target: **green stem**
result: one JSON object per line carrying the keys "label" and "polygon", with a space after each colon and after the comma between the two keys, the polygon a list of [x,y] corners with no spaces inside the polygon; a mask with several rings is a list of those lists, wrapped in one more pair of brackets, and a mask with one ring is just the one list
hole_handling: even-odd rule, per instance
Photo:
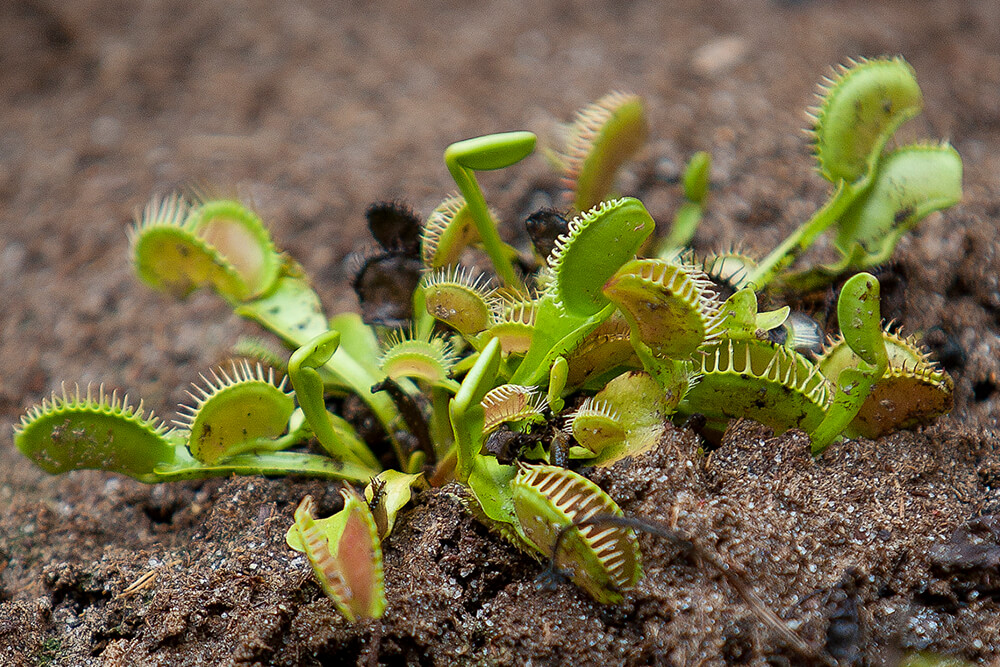
{"label": "green stem", "polygon": [[293,452],[275,452],[273,453],[241,454],[211,465],[199,463],[193,459],[183,460],[174,464],[158,467],[143,481],[152,483],[228,476],[234,474],[275,476],[296,475],[361,483],[367,482],[378,472],[352,462],[340,462],[325,456]]}
{"label": "green stem", "polygon": [[816,212],[813,217],[797,229],[766,257],[748,277],[747,284],[752,286],[754,290],[759,291],[765,288],[783,268],[809,248],[819,235],[836,222],[856,197],[867,185],[867,179],[854,184],[849,184],[840,180],[837,189],[827,203]]}
{"label": "green stem", "polygon": [[504,284],[520,288],[522,284],[515,272],[513,264],[504,249],[504,245],[490,214],[483,194],[473,171],[450,161],[447,166],[465,200],[478,232],[485,251],[489,257],[497,274]]}
{"label": "green stem", "polygon": [[454,435],[457,460],[455,475],[459,483],[467,483],[472,472],[482,444],[485,415],[481,402],[488,391],[494,387],[501,360],[500,344],[498,339],[493,339],[480,354],[476,363],[465,377],[457,394],[450,400],[449,411]]}
{"label": "green stem", "polygon": [[687,201],[681,205],[675,216],[669,233],[661,245],[659,255],[663,256],[672,253],[689,245],[694,237],[703,215],[703,208],[700,202]]}
{"label": "green stem", "polygon": [[534,151],[536,136],[530,132],[518,131],[483,136],[453,143],[445,150],[444,159],[447,167],[464,198],[486,252],[490,258],[498,275],[506,285],[521,289],[522,285],[515,272],[512,258],[507,252],[489,212],[480,187],[475,177],[475,171],[500,169],[515,164]]}

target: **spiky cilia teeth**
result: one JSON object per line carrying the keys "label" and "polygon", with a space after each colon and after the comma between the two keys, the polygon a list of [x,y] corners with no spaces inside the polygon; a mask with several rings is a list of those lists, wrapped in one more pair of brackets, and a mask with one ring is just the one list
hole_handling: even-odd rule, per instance
{"label": "spiky cilia teeth", "polygon": [[88,383],[82,394],[79,384],[74,384],[74,389],[70,392],[63,381],[59,392],[53,391],[49,398],[43,399],[40,403],[29,408],[17,424],[13,425],[15,432],[22,432],[34,422],[43,417],[59,413],[64,410],[86,410],[124,417],[147,428],[150,432],[160,435],[167,433],[170,429],[152,410],[146,411],[143,400],[133,405],[130,401],[127,393],[120,397],[116,388],[110,395],[106,393],[103,382],[96,386],[96,391],[93,383]]}
{"label": "spiky cilia teeth", "polygon": [[[883,338],[890,362],[883,376],[878,380],[845,432],[848,437],[876,438],[894,431],[924,424],[934,417],[949,411],[953,405],[953,382],[949,375],[930,359],[927,352],[921,348],[915,336],[906,337],[883,330]],[[841,337],[829,341],[816,365],[832,382],[841,371],[858,363],[856,356],[844,342]]]}
{"label": "spiky cilia teeth", "polygon": [[541,418],[547,406],[547,396],[534,387],[511,384],[504,384],[488,392],[480,403],[485,411],[484,432],[489,433],[497,429],[501,424],[524,420],[535,420]]}
{"label": "spiky cilia teeth", "polygon": [[600,453],[608,446],[622,442],[626,435],[626,429],[622,422],[620,414],[608,401],[588,397],[578,409],[566,416],[566,423],[578,443],[595,454]]}
{"label": "spiky cilia teeth", "polygon": [[493,321],[500,307],[500,301],[494,297],[489,280],[483,273],[473,277],[468,269],[458,266],[450,266],[425,274],[420,286],[424,294],[427,311],[435,318],[451,326],[464,335],[474,335],[487,329]]}
{"label": "spiky cilia teeth", "polygon": [[693,262],[712,282],[723,298],[728,298],[729,294],[744,288],[748,285],[748,278],[757,265],[756,260],[738,250],[734,249],[726,252],[714,253],[697,262]]}
{"label": "spiky cilia teeth", "polygon": [[592,417],[600,417],[613,422],[620,422],[620,413],[607,401],[600,400],[593,397],[588,397],[577,409],[565,416],[567,423],[581,416]]}
{"label": "spiky cilia teeth", "polygon": [[556,239],[555,248],[547,260],[555,277],[550,292],[561,309],[576,316],[590,317],[611,303],[601,291],[605,284],[624,264],[633,258],[642,244],[654,230],[655,223],[643,204],[637,199],[626,197],[610,201],[604,201],[573,219],[569,224],[567,234]]}
{"label": "spiky cilia teeth", "polygon": [[287,368],[287,361],[267,342],[261,338],[252,336],[241,336],[230,349],[230,354],[238,360],[242,359],[251,362],[258,363],[282,372]]}
{"label": "spiky cilia teeth", "polygon": [[641,147],[646,137],[646,119],[641,97],[633,94],[621,92],[612,92],[580,110],[570,128],[564,158],[564,185],[573,193],[576,210],[587,210],[606,197],[612,188],[619,167]]}
{"label": "spiky cilia teeth", "polygon": [[264,224],[252,210],[234,200],[218,199],[190,203],[180,194],[153,198],[135,218],[135,222],[129,231],[130,243],[135,270],[141,279],[155,288],[182,297],[202,286],[210,286],[230,302],[241,302],[269,291],[279,279],[283,264],[282,256],[275,247]]}
{"label": "spiky cilia teeth", "polygon": [[133,223],[128,230],[130,242],[134,243],[135,237],[143,230],[151,227],[160,226],[182,227],[188,216],[190,205],[179,193],[174,193],[164,197],[153,197],[141,211],[136,211]]}
{"label": "spiky cilia teeth", "polygon": [[270,232],[255,211],[235,199],[204,199],[192,206],[185,224],[196,235],[214,249],[236,270],[248,291],[248,296],[257,295],[268,291],[278,279],[283,261],[270,236]]}
{"label": "spiky cilia teeth", "polygon": [[[564,526],[606,515],[620,517],[624,514],[614,501],[594,483],[574,472],[553,466],[520,464],[518,474],[513,482],[515,511],[527,536],[544,555],[551,555],[558,533]],[[612,603],[621,601],[623,591],[635,585],[641,575],[638,544],[633,531],[616,525],[595,523],[571,529],[565,534],[559,553],[553,555],[558,566],[568,570],[574,581],[599,602]]]}
{"label": "spiky cilia teeth", "polygon": [[[908,368],[908,374],[917,374],[942,380],[949,377],[931,356],[930,352],[922,346],[916,334],[905,336],[894,330],[894,322],[889,322],[883,330],[883,339],[886,344],[886,351],[889,358],[889,367],[886,371],[887,375]],[[846,345],[842,336],[838,335],[827,340],[820,355],[820,362],[829,362],[833,356],[845,350],[850,351]]]}
{"label": "spiky cilia teeth", "polygon": [[222,368],[211,371],[211,376],[201,375],[202,384],[193,384],[188,393],[194,405],[181,404],[175,424],[190,431],[189,447],[193,456],[202,463],[213,464],[225,458],[241,453],[264,448],[285,431],[295,406],[291,391],[286,391],[286,377],[276,383],[273,368],[264,369],[259,363],[254,367],[245,361],[241,363],[233,362],[229,370]]}
{"label": "spiky cilia teeth", "polygon": [[835,68],[832,76],[825,77],[818,87],[819,106],[812,124],[813,147],[821,174],[834,184],[840,180],[852,183],[869,172],[871,160],[878,154],[901,123],[918,113],[922,106],[922,95],[911,67],[900,57],[849,60],[847,64]]}
{"label": "spiky cilia teeth", "polygon": [[293,393],[287,390],[287,376],[282,376],[279,382],[275,382],[275,371],[270,365],[266,368],[259,362],[254,365],[245,360],[231,362],[229,370],[221,367],[210,370],[211,378],[202,373],[198,374],[203,384],[192,383],[191,390],[184,391],[193,401],[192,406],[184,403],[178,405],[178,409],[181,413],[172,423],[181,428],[190,429],[198,413],[208,400],[228,387],[249,383],[263,383],[271,386],[290,397]]}
{"label": "spiky cilia teeth", "polygon": [[385,607],[383,555],[375,521],[366,502],[353,491],[341,490],[345,503],[340,513],[326,519],[314,519],[316,506],[310,495],[305,497],[295,512],[295,521],[286,535],[286,541],[292,548],[305,553],[320,586],[342,615],[349,621],[382,617]]}
{"label": "spiky cilia teeth", "polygon": [[709,418],[711,429],[722,428],[729,419],[742,416],[753,418],[779,431],[795,427],[809,431],[820,422],[831,398],[830,386],[818,367],[799,354],[768,342],[755,339],[726,339],[713,345],[695,366],[695,372],[701,376],[701,381],[689,388],[682,403],[681,412],[688,414],[697,412]]}
{"label": "spiky cilia teeth", "polygon": [[463,197],[455,192],[445,198],[429,215],[422,230],[420,243],[421,259],[426,268],[437,269],[457,263],[459,257],[464,249],[479,237]]}
{"label": "spiky cilia teeth", "polygon": [[626,263],[604,286],[602,293],[618,306],[641,341],[657,355],[667,357],[684,357],[721,335],[722,325],[718,320],[720,306],[711,280],[695,266],[675,264],[657,259],[637,259]]}
{"label": "spiky cilia teeth", "polygon": [[425,338],[417,338],[413,331],[393,330],[382,345],[383,350],[378,361],[379,366],[387,376],[393,379],[408,377],[424,380],[432,383],[441,382],[448,378],[458,358],[451,345],[443,336],[435,335]]}
{"label": "spiky cilia teeth", "polygon": [[492,323],[483,336],[500,339],[503,354],[525,354],[529,349],[534,335],[537,310],[537,300],[521,293],[503,289],[496,292],[498,299],[498,308],[494,313]]}
{"label": "spiky cilia teeth", "polygon": [[604,200],[593,208],[576,215],[568,224],[567,232],[558,236],[554,242],[555,248],[547,259],[550,269],[557,270],[563,261],[566,249],[571,243],[591,221],[615,208],[622,200]]}
{"label": "spiky cilia teeth", "polygon": [[53,392],[50,398],[28,409],[14,429],[13,440],[19,451],[48,473],[54,474],[83,469],[99,469],[127,475],[145,482],[158,482],[155,470],[160,466],[173,464],[178,454],[178,438],[152,411],[146,412],[142,401],[133,406],[127,394],[121,397],[116,390],[108,394],[102,385],[97,387],[88,384],[84,393],[77,384],[71,391],[63,384],[60,392]]}

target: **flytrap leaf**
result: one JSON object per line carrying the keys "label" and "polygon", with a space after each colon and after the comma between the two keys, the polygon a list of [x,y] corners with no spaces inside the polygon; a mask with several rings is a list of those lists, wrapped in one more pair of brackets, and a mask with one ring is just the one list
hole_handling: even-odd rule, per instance
{"label": "flytrap leaf", "polygon": [[457,361],[457,356],[445,338],[441,336],[432,336],[428,338],[419,338],[397,331],[390,333],[385,343],[385,348],[379,359],[379,367],[386,376],[394,380],[409,378],[426,382],[434,386],[457,387],[457,383],[450,379],[450,374]]}
{"label": "flytrap leaf", "polygon": [[263,294],[273,288],[280,274],[282,260],[262,222],[252,211],[235,201],[213,200],[191,207],[177,194],[163,199],[154,199],[148,204],[132,229],[130,235],[135,268],[140,279],[155,288],[183,298],[200,286],[210,286],[228,301],[238,303]]}
{"label": "flytrap leaf", "polygon": [[865,268],[883,263],[890,258],[901,236],[932,212],[945,209],[959,202],[962,196],[962,161],[956,150],[947,144],[919,144],[899,148],[885,155],[881,161],[873,184],[866,194],[853,204],[837,223],[836,246],[843,255],[850,256],[857,246],[862,250],[861,258],[855,258],[847,268]]}
{"label": "flytrap leaf", "polygon": [[612,92],[580,110],[570,128],[564,158],[564,183],[574,194],[574,208],[579,211],[585,211],[597,205],[611,194],[619,167],[640,149],[646,141],[647,125],[643,103],[638,95],[620,92]]}
{"label": "flytrap leaf", "polygon": [[286,535],[286,541],[292,549],[305,553],[321,588],[334,603],[338,611],[350,622],[381,617],[385,609],[383,557],[376,523],[366,502],[354,490],[341,490],[345,505],[342,510],[328,519],[314,520],[315,503],[311,496],[306,496],[295,511],[295,521]]}
{"label": "flytrap leaf", "polygon": [[465,269],[452,266],[427,274],[421,282],[421,287],[427,310],[434,318],[449,325],[460,333],[467,337],[480,333],[489,327],[493,321],[494,311],[497,305],[488,288],[488,281],[482,274],[474,278]]}
{"label": "flytrap leaf", "polygon": [[754,419],[780,432],[794,427],[810,432],[820,424],[824,417],[829,394],[827,382],[810,361],[798,353],[766,341],[754,339],[724,339],[705,350],[706,354],[693,370],[701,377],[688,391],[677,410],[684,415],[705,414],[709,428],[721,432],[731,419],[746,417]]}
{"label": "flytrap leaf", "polygon": [[186,224],[196,235],[218,251],[236,270],[246,286],[249,295],[256,296],[267,292],[278,278],[282,261],[270,238],[270,233],[256,214],[239,202],[231,200],[208,200],[192,207]]}
{"label": "flytrap leaf", "polygon": [[[895,431],[928,423],[935,417],[950,411],[953,405],[953,383],[949,375],[928,359],[927,353],[921,349],[913,337],[907,338],[883,331],[881,335],[887,352],[888,366],[873,388],[844,432],[845,437],[864,437],[873,439]],[[836,379],[844,369],[857,369],[863,360],[840,338],[830,344],[816,363],[827,378]]]}
{"label": "flytrap leaf", "polygon": [[445,158],[446,163],[457,164],[466,169],[477,171],[497,170],[513,165],[522,160],[533,152],[537,139],[533,133],[522,131],[514,131],[472,138],[451,144],[446,151]]}
{"label": "flytrap leaf", "polygon": [[657,259],[636,259],[628,262],[617,271],[603,287],[602,293],[617,305],[640,340],[651,349],[654,354],[663,357],[682,358],[690,355],[704,343],[718,334],[718,327],[713,327],[719,306],[707,277],[692,267],[687,267]]}
{"label": "flytrap leaf", "polygon": [[[624,516],[621,509],[600,487],[578,474],[564,468],[545,465],[522,465],[512,484],[514,509],[525,535],[533,546],[544,556],[552,556],[559,530],[570,524],[602,515]],[[641,575],[639,547],[634,531],[622,527],[591,524],[570,529],[561,542],[559,553],[554,554],[554,561],[559,568],[568,572],[572,580],[600,603],[613,604],[623,601],[622,592],[634,586]]]}
{"label": "flytrap leaf", "polygon": [[495,338],[500,340],[504,354],[525,354],[530,348],[534,336],[537,313],[537,304],[533,300],[526,300],[509,301],[503,300],[493,318],[493,322],[481,337],[487,340]]}
{"label": "flytrap leaf", "polygon": [[861,273],[854,276],[845,283],[838,299],[837,310],[841,333],[846,344],[859,359],[858,365],[840,370],[834,382],[836,389],[823,420],[811,434],[813,454],[818,454],[838,438],[853,419],[869,395],[874,385],[884,374],[888,366],[888,355],[882,334],[880,306],[880,284],[875,277],[867,273]]}
{"label": "flytrap leaf", "polygon": [[606,466],[625,457],[639,455],[655,446],[664,432],[666,419],[675,411],[680,396],[674,400],[667,396],[659,382],[645,371],[635,371],[619,375],[566,418],[575,439],[580,445],[595,456],[587,463]]}
{"label": "flytrap leaf", "polygon": [[589,317],[601,311],[611,301],[601,292],[604,285],[621,266],[634,257],[643,243],[654,230],[655,223],[641,202],[633,198],[623,198],[599,204],[571,221],[568,234],[557,240],[556,249],[549,259],[555,278],[555,295],[559,303],[571,314],[581,317]]}
{"label": "flytrap leaf", "polygon": [[870,174],[885,145],[900,125],[920,112],[922,105],[922,95],[913,70],[901,57],[851,61],[827,79],[819,94],[820,104],[815,113],[813,129],[814,149],[821,173],[829,181],[835,183],[841,180],[852,183]]}
{"label": "flytrap leaf", "polygon": [[622,369],[639,369],[641,365],[631,341],[630,327],[619,311],[615,311],[584,338],[580,344],[566,356],[568,367],[567,386],[575,388],[601,389],[608,380],[619,375]]}
{"label": "flytrap leaf", "polygon": [[748,277],[756,268],[756,261],[752,258],[734,250],[727,252],[713,253],[704,259],[700,264],[701,269],[712,280],[720,294],[721,298],[728,298],[732,293],[748,287]]}
{"label": "flytrap leaf", "polygon": [[23,454],[48,473],[54,474],[83,469],[98,469],[123,474],[145,482],[157,481],[154,471],[157,466],[174,464],[179,455],[184,456],[170,430],[151,413],[145,413],[141,402],[136,406],[129,404],[127,396],[120,399],[116,392],[107,395],[102,386],[96,389],[90,385],[82,395],[78,386],[73,392],[63,391],[29,410],[14,428],[14,443]]}
{"label": "flytrap leaf", "polygon": [[265,373],[259,364],[255,369],[245,362],[241,364],[233,363],[230,370],[212,371],[211,377],[201,376],[204,386],[193,385],[193,391],[187,392],[195,404],[179,406],[184,415],[176,424],[190,431],[189,451],[199,461],[210,465],[237,454],[249,451],[265,451],[282,446],[273,440],[285,432],[295,407],[292,395],[284,390],[285,378],[276,384],[273,369]]}
{"label": "flytrap leaf", "polygon": [[421,258],[424,266],[430,269],[440,269],[457,263],[463,251],[471,244],[480,239],[470,209],[461,195],[451,194],[431,212],[422,231],[420,245]]}
{"label": "flytrap leaf", "polygon": [[504,384],[489,391],[480,402],[484,412],[484,434],[490,433],[506,423],[525,421],[535,422],[542,421],[544,411],[546,407],[546,395],[531,387],[511,384]]}

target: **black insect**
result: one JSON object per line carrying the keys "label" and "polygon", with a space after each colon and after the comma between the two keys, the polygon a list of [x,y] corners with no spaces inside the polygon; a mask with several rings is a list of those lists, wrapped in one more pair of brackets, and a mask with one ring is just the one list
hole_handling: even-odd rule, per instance
{"label": "black insect", "polygon": [[412,257],[418,257],[420,252],[420,241],[422,225],[420,219],[406,204],[396,201],[391,202],[376,202],[370,205],[366,211],[368,226],[374,238],[386,252],[401,254]]}
{"label": "black insect", "polygon": [[498,429],[489,434],[485,440],[481,452],[482,454],[495,456],[500,464],[511,465],[517,460],[523,450],[541,440],[541,434],[524,433],[512,431],[506,424],[502,424]]}
{"label": "black insect", "polygon": [[419,258],[397,253],[385,253],[371,257],[365,262],[353,281],[353,287],[360,302],[362,319],[368,325],[376,324],[392,328],[403,328],[409,324],[413,316],[412,303],[412,296],[421,279],[423,266]]}
{"label": "black insect", "polygon": [[555,242],[558,237],[567,233],[569,228],[569,223],[561,213],[551,208],[543,208],[529,215],[525,223],[528,234],[539,255],[547,258],[555,248]]}

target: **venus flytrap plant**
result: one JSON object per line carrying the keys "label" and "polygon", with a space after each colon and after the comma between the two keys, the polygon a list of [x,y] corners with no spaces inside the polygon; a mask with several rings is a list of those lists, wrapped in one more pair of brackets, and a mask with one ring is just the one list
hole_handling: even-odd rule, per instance
{"label": "venus flytrap plant", "polygon": [[[210,464],[245,451],[282,450],[295,443],[296,436],[302,437],[293,430],[287,438],[281,438],[294,411],[294,399],[284,391],[285,380],[275,385],[273,369],[265,376],[260,365],[253,371],[248,364],[238,365],[234,363],[230,374],[224,369],[211,372],[212,380],[202,375],[205,387],[194,385],[195,393],[187,392],[194,401],[192,406],[182,405],[181,410],[186,413],[175,423],[189,431],[189,450],[197,460]],[[264,444],[264,440],[271,440],[271,445]]]}
{"label": "venus flytrap plant", "polygon": [[620,375],[611,381],[599,392],[589,398],[575,411],[566,417],[577,444],[590,452],[578,456],[595,465],[608,465],[627,456],[635,456],[654,447],[666,429],[666,419],[676,411],[679,395],[675,401],[664,392],[660,382],[644,371],[634,371]]}
{"label": "venus flytrap plant", "polygon": [[[886,261],[902,234],[930,213],[956,204],[961,198],[961,160],[953,149],[944,144],[937,146],[919,144],[898,149],[886,155],[883,150],[900,125],[920,112],[923,100],[914,72],[902,58],[883,58],[853,61],[826,80],[819,93],[820,103],[814,112],[811,134],[820,173],[836,187],[831,199],[752,270],[747,280],[760,290],[776,279],[791,288],[809,289],[845,271],[861,269]],[[836,245],[844,258],[837,264],[788,275],[778,275],[832,225],[837,227]]]}
{"label": "venus flytrap plant", "polygon": [[[816,119],[815,142],[822,173],[836,185],[832,200],[762,263],[730,251],[698,261],[685,249],[704,210],[710,160],[706,153],[694,156],[684,176],[685,202],[657,258],[636,257],[654,234],[656,223],[638,198],[609,198],[617,168],[645,139],[644,111],[635,96],[612,95],[579,116],[568,163],[578,213],[570,221],[548,208],[528,218],[529,235],[544,263],[522,280],[512,261],[531,262],[501,240],[496,216],[488,210],[474,172],[512,166],[534,150],[534,134],[513,132],[465,140],[448,147],[444,159],[462,194],[446,199],[422,225],[416,214],[397,202],[372,205],[365,215],[380,249],[368,257],[354,284],[364,315],[343,313],[328,319],[301,267],[278,251],[254,212],[230,200],[154,199],[130,233],[135,269],[145,283],[181,298],[203,285],[215,290],[242,316],[273,332],[291,352],[288,362],[256,345],[243,345],[240,354],[286,371],[291,388],[272,371],[245,362],[205,375],[173,428],[104,390],[58,394],[28,411],[14,434],[18,448],[49,473],[97,467],[151,483],[228,474],[307,475],[368,485],[365,500],[345,490],[345,509],[327,519],[316,519],[312,502],[302,502],[287,540],[306,554],[322,586],[346,619],[377,618],[384,608],[380,545],[415,489],[455,481],[464,504],[482,522],[538,559],[554,558],[598,602],[616,602],[640,577],[638,546],[628,525],[587,524],[596,515],[623,517],[614,500],[566,464],[605,466],[656,447],[670,420],[704,415],[708,437],[720,435],[732,418],[752,417],[776,430],[804,429],[817,455],[840,437],[872,437],[920,423],[950,407],[952,383],[914,344],[881,328],[877,279],[863,272],[845,282],[838,301],[840,335],[816,362],[799,351],[815,347],[818,326],[783,304],[761,311],[756,291],[773,284],[807,285],[887,259],[901,235],[927,213],[954,203],[960,190],[960,160],[950,147],[920,144],[884,152],[896,127],[919,110],[920,94],[908,66],[897,59],[857,63],[833,80]],[[824,230],[833,228],[842,262],[789,275],[785,268]],[[361,437],[354,424],[331,411],[350,393],[361,399],[385,433]],[[467,247],[479,243],[500,281],[457,264]],[[315,439],[323,454],[301,450]],[[392,458],[398,470],[381,469]]]}
{"label": "venus flytrap plant", "polygon": [[605,282],[627,261],[632,258],[653,230],[655,224],[643,205],[637,199],[627,198],[601,204],[570,222],[568,233],[557,241],[556,249],[549,260],[554,280],[540,298],[536,307],[536,326],[529,349],[511,381],[520,384],[535,384],[543,380],[555,359],[575,349],[581,341],[614,311],[613,303],[601,292]]}
{"label": "venus flytrap plant", "polygon": [[[597,515],[623,516],[622,511],[614,501],[594,483],[582,476],[560,467],[541,465],[522,465],[512,484],[513,503],[521,532],[525,540],[541,554],[552,554],[555,563],[596,600],[604,604],[622,602],[622,593],[636,584],[641,575],[641,568],[638,544],[634,531],[616,526],[585,525],[572,528],[563,535],[562,528]],[[554,550],[559,538],[564,549]]]}
{"label": "venus flytrap plant", "polygon": [[851,270],[863,269],[887,263],[901,237],[929,214],[950,207],[961,200],[962,163],[958,153],[947,144],[915,144],[899,148],[885,155],[873,184],[865,196],[858,198],[844,213],[838,222],[834,242],[843,259],[830,265],[821,265],[782,276],[783,283],[801,290],[810,290],[827,284],[837,276]]}
{"label": "venus flytrap plant", "polygon": [[[359,482],[371,477],[371,469],[323,456],[299,452],[275,451],[276,443],[270,438],[245,439],[241,436],[223,443],[224,456],[218,456],[217,447],[189,449],[190,432],[182,428],[170,429],[139,406],[132,406],[127,399],[89,386],[84,393],[63,391],[29,410],[15,428],[15,444],[21,452],[44,470],[53,474],[83,469],[99,469],[126,475],[143,482],[152,483],[234,475],[302,475]],[[284,447],[306,439],[309,434],[294,426],[279,446]],[[227,425],[239,417],[231,411],[215,410],[218,406],[213,403],[211,407],[220,421]],[[199,420],[188,411],[187,420],[198,423],[202,433],[211,433],[214,420]],[[193,452],[209,458],[200,461]]]}
{"label": "venus flytrap plant", "polygon": [[613,92],[579,110],[574,121],[568,128],[568,135],[563,155],[556,158],[564,170],[564,184],[572,192],[574,209],[581,212],[591,209],[610,197],[619,167],[640,149],[646,141],[647,124],[643,102],[637,95],[621,92]]}

